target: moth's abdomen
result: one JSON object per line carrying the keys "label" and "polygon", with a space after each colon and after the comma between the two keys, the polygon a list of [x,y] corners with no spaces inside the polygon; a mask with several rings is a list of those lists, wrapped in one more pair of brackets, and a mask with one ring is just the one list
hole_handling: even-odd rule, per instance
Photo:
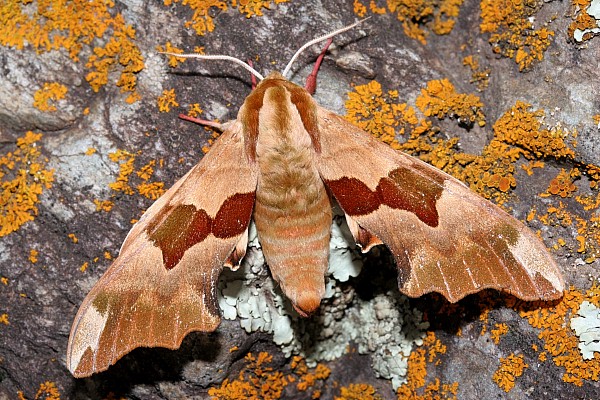
{"label": "moth's abdomen", "polygon": [[260,182],[255,205],[254,218],[263,252],[272,274],[299,313],[306,315],[318,308],[325,291],[324,276],[327,269],[332,215],[330,202],[324,187],[318,176],[302,176],[312,182],[306,184],[275,188],[269,187],[278,180],[279,176],[272,180],[267,178]]}

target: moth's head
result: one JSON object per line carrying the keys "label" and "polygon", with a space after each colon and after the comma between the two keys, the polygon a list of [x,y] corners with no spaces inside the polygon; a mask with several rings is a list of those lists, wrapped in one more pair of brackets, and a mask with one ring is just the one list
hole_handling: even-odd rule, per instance
{"label": "moth's head", "polygon": [[246,69],[260,81],[277,79],[284,80],[288,80],[291,74],[291,67],[300,54],[309,47],[317,43],[324,41],[349,30],[360,24],[370,18],[368,17],[352,24],[312,40],[308,42],[298,49],[285,68],[281,73],[277,72],[272,72],[268,74],[266,78],[247,63],[237,58],[229,56],[223,55],[186,54],[182,54],[166,52],[162,52],[160,53],[179,58],[194,58],[206,60],[223,60],[235,63]]}

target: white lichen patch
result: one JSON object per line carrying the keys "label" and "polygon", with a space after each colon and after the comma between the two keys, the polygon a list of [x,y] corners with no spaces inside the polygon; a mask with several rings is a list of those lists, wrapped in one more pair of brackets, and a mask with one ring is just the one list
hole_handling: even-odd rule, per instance
{"label": "white lichen patch", "polygon": [[333,360],[340,357],[353,345],[360,354],[370,354],[372,358],[372,367],[377,376],[391,380],[395,389],[405,382],[408,357],[414,345],[420,345],[428,322],[422,322],[422,314],[417,310],[411,309],[406,297],[400,294],[395,284],[377,291],[371,298],[361,298],[350,284],[345,282],[358,275],[362,267],[362,258],[356,247],[343,217],[337,215],[332,224],[329,268],[326,278],[326,294],[317,313],[308,318],[299,317],[271,277],[265,264],[254,225],[250,227],[248,251],[240,268],[236,271],[225,271],[221,277],[219,291],[219,302],[224,318],[232,320],[238,318],[242,327],[248,332],[259,331],[273,333],[275,343],[279,345],[286,356],[299,355],[305,358],[309,366],[314,366],[317,362]]}
{"label": "white lichen patch", "polygon": [[600,352],[600,309],[593,304],[587,301],[583,301],[580,306],[579,310],[576,317],[571,318],[570,326],[575,332],[579,339],[579,348],[584,360],[589,360],[594,358],[594,352]]}

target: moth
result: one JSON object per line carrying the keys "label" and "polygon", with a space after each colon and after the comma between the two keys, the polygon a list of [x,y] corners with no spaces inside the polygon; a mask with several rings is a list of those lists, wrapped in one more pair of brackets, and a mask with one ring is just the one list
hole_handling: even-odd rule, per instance
{"label": "moth", "polygon": [[84,377],[106,369],[136,347],[163,347],[175,350],[190,331],[214,331],[220,323],[216,289],[222,267],[236,268],[246,253],[249,221],[253,218],[270,272],[300,316],[308,316],[319,307],[325,288],[333,200],[342,208],[353,237],[364,252],[381,243],[388,247],[397,262],[399,290],[412,298],[436,291],[452,302],[485,288],[503,290],[525,300],[560,298],[564,287],[561,271],[541,241],[524,225],[447,174],[407,154],[395,151],[334,113],[318,105],[307,90],[286,79],[294,60],[304,48],[352,28],[355,24],[308,42],[296,53],[282,74],[274,71],[264,78],[244,61],[224,56],[186,55],[190,57],[228,59],[244,66],[261,81],[245,100],[236,119],[218,126],[224,131],[206,156],[148,209],[130,231],[117,258],[83,301],[72,326],[67,353],[67,365],[74,377]]}

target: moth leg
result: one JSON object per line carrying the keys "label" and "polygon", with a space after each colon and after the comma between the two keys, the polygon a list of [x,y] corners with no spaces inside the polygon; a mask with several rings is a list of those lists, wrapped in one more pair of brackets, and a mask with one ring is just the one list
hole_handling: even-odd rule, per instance
{"label": "moth leg", "polygon": [[239,240],[231,253],[227,259],[224,263],[224,265],[234,271],[238,269],[244,256],[245,256],[248,244],[249,226],[245,232],[241,235]]}
{"label": "moth leg", "polygon": [[329,47],[333,43],[333,38],[329,38],[324,47],[322,51],[318,57],[311,73],[308,77],[305,85],[305,89],[312,95],[315,93],[316,89],[317,82],[316,80],[318,71],[326,53]]}
{"label": "moth leg", "polygon": [[371,233],[365,229],[359,226],[357,222],[346,214],[345,215],[346,221],[351,232],[357,244],[361,248],[361,252],[364,253],[368,252],[372,247],[377,245],[384,244],[377,236]]}

